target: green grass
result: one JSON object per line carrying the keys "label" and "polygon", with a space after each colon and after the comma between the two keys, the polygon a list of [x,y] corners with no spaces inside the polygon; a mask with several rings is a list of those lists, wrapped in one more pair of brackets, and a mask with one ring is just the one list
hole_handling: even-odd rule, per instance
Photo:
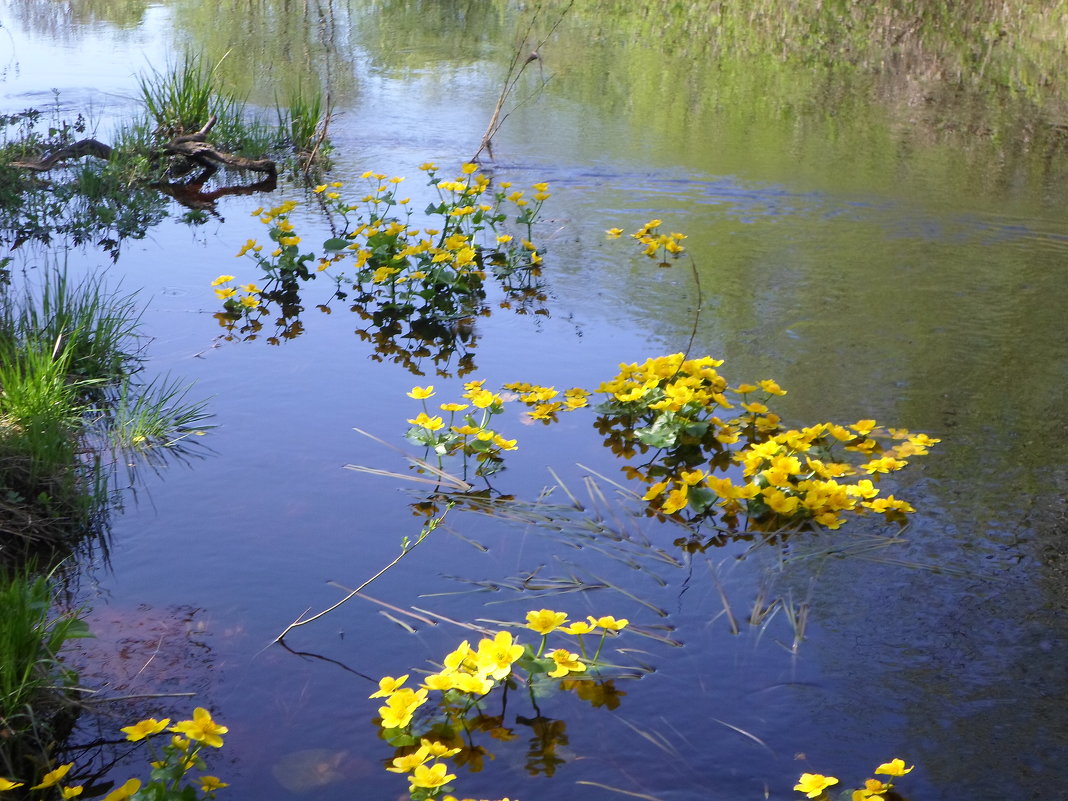
{"label": "green grass", "polygon": [[0,774],[8,778],[18,777],[22,765],[17,765],[20,741],[29,738],[36,741],[38,753],[52,740],[51,721],[66,704],[65,691],[76,683],[77,675],[58,658],[62,647],[71,639],[89,636],[87,627],[76,612],[53,614],[50,579],[44,576],[32,577],[26,572],[0,573],[0,665],[0,727],[4,740],[0,753]]}
{"label": "green grass", "polygon": [[112,408],[112,418],[107,431],[116,446],[133,451],[144,452],[153,448],[170,447],[187,437],[211,427],[204,422],[211,416],[206,410],[206,402],[192,402],[187,399],[190,386],[167,377],[154,380],[145,386],[136,386],[127,381],[122,384]]}
{"label": "green grass", "polygon": [[140,362],[139,310],[132,295],[112,291],[97,278],[72,283],[62,271],[45,275],[36,288],[3,289],[0,318],[0,563],[20,560],[43,550],[62,557],[67,546],[98,526],[112,499],[111,477],[118,462],[128,463],[130,454],[175,449],[184,437],[205,427],[205,404],[188,401],[188,389],[172,379],[139,380]]}
{"label": "green grass", "polygon": [[99,278],[89,277],[76,284],[71,281],[64,270],[54,270],[47,274],[37,291],[29,288],[5,307],[5,319],[0,325],[5,330],[12,331],[20,343],[53,343],[53,349],[66,358],[68,375],[81,379],[114,380],[134,372],[140,367],[139,354],[140,344],[137,332],[141,314],[137,307],[134,295],[111,290]]}
{"label": "green grass", "polygon": [[278,108],[279,127],[287,133],[293,148],[297,153],[312,153],[319,144],[328,123],[323,92],[317,89],[313,92],[305,92],[302,87],[298,87],[288,97],[284,106],[279,103]]}
{"label": "green grass", "polygon": [[179,64],[165,72],[153,70],[151,74],[142,76],[138,79],[143,102],[148,115],[155,122],[157,135],[167,139],[196,132],[206,123],[212,114],[224,109],[232,98],[220,98],[215,81],[215,68],[207,70],[197,57],[187,54]]}

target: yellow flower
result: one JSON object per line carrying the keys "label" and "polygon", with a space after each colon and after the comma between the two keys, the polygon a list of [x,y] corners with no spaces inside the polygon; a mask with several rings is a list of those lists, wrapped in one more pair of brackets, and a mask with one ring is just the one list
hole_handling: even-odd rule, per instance
{"label": "yellow flower", "polygon": [[213,290],[217,297],[224,300],[229,298],[237,294],[236,290],[232,288],[217,288]]}
{"label": "yellow flower", "polygon": [[324,185],[319,185],[314,188],[314,193],[319,194],[323,193],[328,188],[326,184],[322,184]]}
{"label": "yellow flower", "polygon": [[511,665],[523,654],[523,646],[514,643],[512,636],[509,632],[498,632],[492,640],[487,638],[480,640],[476,654],[476,659],[479,672],[498,681],[508,676],[511,671]]}
{"label": "yellow flower", "polygon": [[412,789],[419,788],[427,788],[431,789],[443,786],[457,777],[455,774],[447,774],[447,764],[439,762],[429,766],[423,765],[417,766],[409,777],[409,781]]}
{"label": "yellow flower", "polygon": [[389,676],[383,677],[379,682],[379,690],[369,696],[369,698],[388,697],[401,688],[405,681],[409,678],[409,674],[406,674],[398,678],[394,678]]}
{"label": "yellow flower", "polygon": [[392,766],[385,769],[389,772],[400,773],[409,773],[432,758],[428,750],[421,747],[416,751],[403,756],[395,757],[392,761]]}
{"label": "yellow flower", "polygon": [[184,735],[188,738],[216,748],[222,747],[223,743],[220,735],[228,732],[228,727],[220,725],[214,722],[209,711],[201,706],[194,709],[193,720],[183,721],[171,727],[171,731]]}
{"label": "yellow flower", "polygon": [[556,649],[549,654],[549,657],[556,663],[556,667],[547,674],[551,677],[562,677],[570,673],[574,673],[581,672],[586,670],[586,665],[579,660],[579,655],[575,653],[571,653],[564,649]]}
{"label": "yellow flower", "polygon": [[577,621],[567,626],[560,629],[566,633],[574,635],[580,635],[590,633],[596,626],[584,621]]}
{"label": "yellow flower", "polygon": [[219,789],[229,786],[227,782],[222,782],[219,778],[211,775],[205,775],[200,778],[201,788],[204,793],[211,793]]}
{"label": "yellow flower", "polygon": [[190,745],[190,740],[189,740],[178,735],[173,735],[171,739],[171,745],[179,750],[183,752],[187,751]]}
{"label": "yellow flower", "polygon": [[545,609],[535,611],[531,611],[527,613],[526,618],[527,622],[526,627],[540,634],[545,635],[558,628],[566,622],[567,618],[566,613]]}
{"label": "yellow flower", "polygon": [[136,778],[131,778],[122,785],[104,797],[103,801],[126,801],[132,797],[141,787],[141,781]]}
{"label": "yellow flower", "polygon": [[437,170],[437,166],[430,162],[425,162],[418,167],[419,170],[429,172]]}
{"label": "yellow flower", "polygon": [[822,794],[824,790],[828,787],[838,783],[838,779],[834,777],[826,776],[819,774],[803,773],[799,779],[798,783],[793,789],[806,794],[808,798],[815,798]]}
{"label": "yellow flower", "polygon": [[210,285],[214,287],[234,280],[234,275],[219,275]]}
{"label": "yellow flower", "polygon": [[444,411],[453,412],[463,411],[468,408],[469,404],[463,404],[450,402],[446,403],[440,404],[439,408]]}
{"label": "yellow flower", "polygon": [[464,163],[461,167],[462,172],[467,175],[474,173],[478,169],[478,165],[474,163]]}
{"label": "yellow flower", "polygon": [[617,620],[612,616],[604,616],[596,619],[592,616],[588,616],[588,620],[592,627],[599,627],[609,631],[618,631],[630,624],[628,619],[621,619]]}
{"label": "yellow flower", "polygon": [[878,774],[894,776],[902,776],[912,771],[915,766],[911,766],[906,769],[904,760],[895,757],[891,762],[882,764],[875,769],[874,773]]}
{"label": "yellow flower", "polygon": [[61,786],[60,791],[63,799],[68,799],[76,797],[82,794],[84,788],[80,785],[74,786]]}
{"label": "yellow flower", "polygon": [[425,399],[431,397],[435,394],[433,390],[433,385],[429,385],[426,387],[413,387],[411,391],[405,394],[414,399]]}
{"label": "yellow flower", "polygon": [[241,305],[247,308],[255,308],[260,304],[260,300],[250,295],[243,297],[240,300]]}
{"label": "yellow flower", "polygon": [[261,291],[259,287],[254,283],[249,283],[240,287],[242,290],[251,293],[257,293]]}
{"label": "yellow flower", "polygon": [[149,718],[129,727],[124,727],[119,729],[127,735],[126,739],[133,742],[136,742],[163,731],[170,722],[169,717],[160,721],[153,718]]}
{"label": "yellow flower", "polygon": [[0,777],[0,792],[6,791],[20,787],[25,784],[21,782],[13,782],[5,778]]}
{"label": "yellow flower", "polygon": [[426,688],[415,691],[407,688],[403,688],[393,693],[387,700],[385,705],[378,710],[382,720],[382,728],[402,728],[410,723],[416,709],[426,701],[428,694]]}
{"label": "yellow flower", "polygon": [[864,789],[854,790],[852,794],[852,801],[886,801],[882,793],[891,789],[892,785],[881,782],[875,779],[866,779]]}
{"label": "yellow flower", "polygon": [[443,428],[444,424],[443,419],[439,416],[430,417],[422,411],[416,418],[407,420],[410,424],[421,427],[429,431],[435,431]]}
{"label": "yellow flower", "polygon": [[55,785],[73,768],[73,763],[67,763],[45,774],[40,783],[31,787],[30,790],[44,789]]}

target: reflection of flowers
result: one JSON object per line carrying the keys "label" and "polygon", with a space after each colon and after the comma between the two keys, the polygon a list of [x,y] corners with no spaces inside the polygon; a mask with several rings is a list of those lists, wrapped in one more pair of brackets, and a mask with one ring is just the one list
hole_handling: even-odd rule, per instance
{"label": "reflection of flowers", "polygon": [[557,747],[567,745],[569,741],[566,731],[566,721],[556,720],[540,716],[533,718],[517,716],[516,722],[530,727],[535,735],[530,739],[526,765],[527,772],[532,776],[542,774],[553,777],[557,766],[566,761],[557,754]]}
{"label": "reflection of flowers", "polygon": [[595,707],[604,707],[610,710],[618,708],[620,704],[620,698],[627,694],[616,688],[614,680],[595,681],[587,679],[564,679],[560,685],[562,690],[574,691],[579,698]]}

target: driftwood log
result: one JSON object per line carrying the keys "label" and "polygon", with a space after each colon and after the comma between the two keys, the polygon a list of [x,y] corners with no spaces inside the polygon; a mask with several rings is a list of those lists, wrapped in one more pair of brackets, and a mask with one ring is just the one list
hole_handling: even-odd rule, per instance
{"label": "driftwood log", "polygon": [[[176,137],[162,147],[164,155],[183,157],[205,168],[217,168],[222,166],[253,171],[273,176],[278,172],[275,162],[269,159],[250,159],[218,150],[206,141],[207,135],[219,120],[214,114],[202,128],[195,133]],[[12,162],[12,166],[39,172],[48,171],[68,160],[89,156],[109,160],[114,150],[109,146],[94,139],[85,139],[57,149],[37,160]]]}

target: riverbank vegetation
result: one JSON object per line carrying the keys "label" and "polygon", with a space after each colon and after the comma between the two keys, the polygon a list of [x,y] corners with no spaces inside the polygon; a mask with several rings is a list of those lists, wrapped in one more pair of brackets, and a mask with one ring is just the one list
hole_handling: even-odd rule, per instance
{"label": "riverbank vegetation", "polygon": [[59,269],[48,271],[40,281],[20,280],[0,287],[0,484],[5,490],[0,502],[0,561],[18,563],[35,554],[49,560],[58,557],[87,536],[102,535],[113,496],[114,476],[119,464],[130,466],[160,450],[175,449],[180,441],[202,428],[208,416],[204,403],[187,401],[186,388],[170,380],[140,380],[142,361],[138,322],[140,314],[134,296],[111,289],[92,276],[76,283]]}
{"label": "riverbank vegetation", "polygon": [[[81,113],[71,120],[61,113],[58,95],[52,108],[30,109],[0,118],[4,143],[0,148],[0,224],[4,241],[14,249],[29,241],[54,246],[59,240],[74,246],[92,244],[117,258],[122,240],[142,238],[168,214],[168,196],[187,208],[186,222],[201,224],[223,196],[273,191],[279,174],[292,174],[299,179],[326,166],[331,146],[328,138],[329,106],[320,90],[297,90],[279,101],[271,119],[252,110],[237,94],[219,83],[215,67],[208,67],[197,58],[188,56],[167,71],[146,73],[138,78],[142,112],[118,126],[111,145],[89,135],[92,125]],[[241,177],[246,172],[258,177],[251,183]]]}

